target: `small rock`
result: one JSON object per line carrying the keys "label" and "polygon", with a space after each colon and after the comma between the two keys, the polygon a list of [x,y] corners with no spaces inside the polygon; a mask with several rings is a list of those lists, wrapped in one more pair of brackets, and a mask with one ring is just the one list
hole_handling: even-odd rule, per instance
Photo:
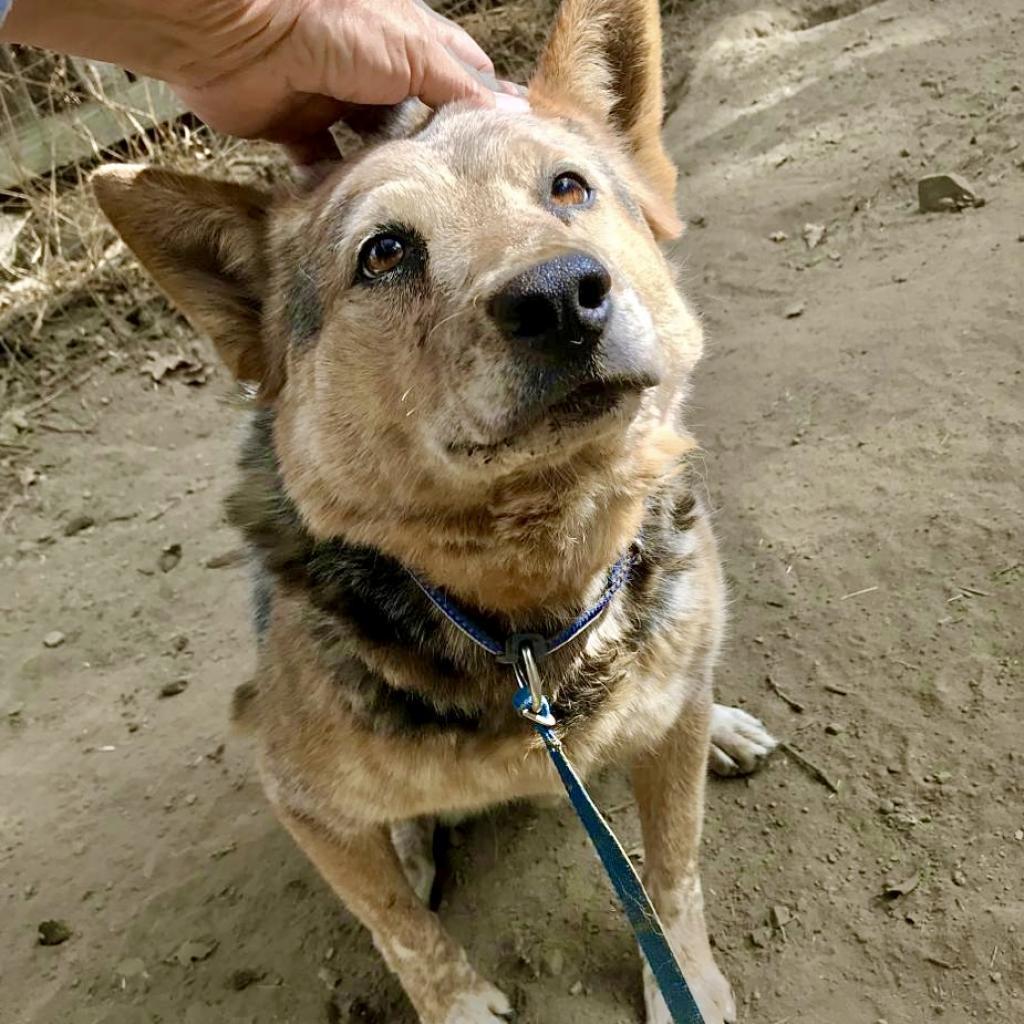
{"label": "small rock", "polygon": [[1024,840],[1024,829],[1017,829],[1014,833],[1014,839],[1019,842]]}
{"label": "small rock", "polygon": [[582,981],[578,980],[569,988],[569,995],[574,996],[579,996],[583,994],[584,988]]}
{"label": "small rock", "polygon": [[59,920],[45,920],[38,925],[38,941],[41,946],[56,946],[64,943],[73,935],[72,930],[66,922]]}
{"label": "small rock", "polygon": [[95,520],[92,516],[85,514],[74,516],[65,525],[63,531],[64,537],[71,537],[95,525]]}
{"label": "small rock", "polygon": [[884,814],[891,814],[895,812],[895,803],[890,799],[882,799],[879,804],[879,811]]}
{"label": "small rock", "polygon": [[897,899],[908,895],[914,891],[920,883],[921,879],[921,873],[917,871],[902,881],[891,882],[886,885],[883,890],[883,895],[889,899]]}
{"label": "small rock", "polygon": [[227,980],[228,987],[235,991],[242,991],[250,987],[260,981],[265,973],[251,968],[242,968],[232,971]]}
{"label": "small rock", "polygon": [[773,926],[778,929],[783,928],[792,921],[792,914],[788,907],[784,905],[776,905],[771,908],[770,916]]}
{"label": "small rock", "polygon": [[805,303],[801,301],[788,306],[784,312],[784,316],[788,319],[793,319],[802,316],[805,311],[806,307]]}
{"label": "small rock", "polygon": [[958,175],[952,174],[936,174],[923,177],[918,182],[918,191],[919,207],[921,212],[940,212],[944,210],[958,210],[970,206],[983,205],[975,191],[967,181]]}
{"label": "small rock", "polygon": [[801,234],[807,248],[812,249],[816,248],[825,239],[827,232],[827,225],[808,222],[804,224]]}
{"label": "small rock", "polygon": [[158,567],[162,572],[166,573],[174,569],[180,562],[182,555],[182,546],[178,543],[173,543],[164,547],[158,559]]}
{"label": "small rock", "polygon": [[60,646],[66,641],[66,636],[61,630],[53,630],[45,635],[43,639],[44,646],[48,648],[55,648]]}
{"label": "small rock", "polygon": [[565,958],[562,950],[556,948],[545,955],[543,960],[544,966],[550,976],[555,977],[559,977],[563,973],[565,964]]}
{"label": "small rock", "polygon": [[205,568],[216,569],[236,566],[243,564],[248,561],[249,555],[248,550],[242,546],[207,558],[204,563]]}
{"label": "small rock", "polygon": [[894,283],[900,284],[908,282],[908,277],[906,274],[899,272],[892,274],[891,279]]}
{"label": "small rock", "polygon": [[189,684],[189,680],[185,678],[182,678],[165,683],[161,686],[158,696],[161,698],[169,698],[180,694],[186,690]]}
{"label": "small rock", "polygon": [[967,880],[966,876],[962,870],[956,868],[953,872],[951,877],[954,884],[961,887],[965,886],[967,884]]}
{"label": "small rock", "polygon": [[706,227],[707,223],[706,215],[702,214],[697,214],[689,219],[688,223],[693,227],[702,228]]}
{"label": "small rock", "polygon": [[833,722],[831,722],[825,725],[825,731],[828,735],[837,736],[844,732],[845,728],[842,724]]}
{"label": "small rock", "polygon": [[788,235],[785,231],[777,230],[769,235],[769,239],[774,242],[779,243],[786,241],[788,239]]}
{"label": "small rock", "polygon": [[115,969],[115,975],[121,978],[128,979],[144,976],[146,972],[145,962],[141,959],[136,957],[122,960]]}
{"label": "small rock", "polygon": [[766,948],[770,942],[771,938],[771,930],[765,926],[753,929],[749,934],[750,943],[757,948]]}
{"label": "small rock", "polygon": [[168,959],[168,962],[175,963],[185,966],[208,959],[219,946],[219,941],[211,937],[185,941]]}

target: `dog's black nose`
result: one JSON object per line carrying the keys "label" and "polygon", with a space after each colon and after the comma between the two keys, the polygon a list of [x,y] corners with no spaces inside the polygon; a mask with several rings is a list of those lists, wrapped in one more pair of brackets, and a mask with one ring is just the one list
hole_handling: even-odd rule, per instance
{"label": "dog's black nose", "polygon": [[599,261],[581,252],[573,252],[534,266],[512,279],[491,299],[488,307],[491,316],[508,339],[528,344],[547,355],[568,357],[580,350],[590,351],[606,328],[611,312],[611,279],[608,271]]}

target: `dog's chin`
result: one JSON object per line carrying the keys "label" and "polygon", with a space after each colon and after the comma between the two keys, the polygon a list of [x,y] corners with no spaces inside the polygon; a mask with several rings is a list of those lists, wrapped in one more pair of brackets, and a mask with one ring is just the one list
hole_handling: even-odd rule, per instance
{"label": "dog's chin", "polygon": [[642,406],[644,399],[659,383],[650,376],[609,380],[587,379],[556,398],[526,406],[508,415],[485,438],[453,439],[447,446],[449,457],[470,463],[492,465],[496,462],[559,461],[583,447],[613,438],[626,430]]}

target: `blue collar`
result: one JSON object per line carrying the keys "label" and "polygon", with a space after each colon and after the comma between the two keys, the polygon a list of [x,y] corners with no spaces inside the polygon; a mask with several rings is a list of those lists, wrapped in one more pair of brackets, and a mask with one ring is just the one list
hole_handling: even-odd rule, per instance
{"label": "blue collar", "polygon": [[502,642],[492,636],[458,605],[449,595],[419,578],[415,573],[411,573],[413,579],[431,602],[449,622],[479,647],[496,658],[501,664],[516,665],[524,647],[529,647],[535,659],[540,661],[574,641],[595,623],[627,581],[634,561],[634,556],[631,552],[618,560],[609,571],[606,585],[598,601],[561,631],[549,637],[531,633],[515,633]]}

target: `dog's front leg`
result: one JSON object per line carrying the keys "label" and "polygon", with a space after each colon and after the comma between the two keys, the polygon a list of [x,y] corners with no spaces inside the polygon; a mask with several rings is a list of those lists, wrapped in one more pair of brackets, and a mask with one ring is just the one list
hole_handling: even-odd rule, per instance
{"label": "dog's front leg", "polygon": [[[689,703],[662,742],[639,758],[634,768],[634,781],[644,841],[646,884],[664,925],[670,945],[682,967],[707,1024],[721,1024],[735,1020],[735,1006],[730,986],[715,964],[707,935],[698,865],[698,851],[702,826],[705,779],[709,748],[712,705],[710,688]],[[670,1024],[671,1018],[648,967],[644,965],[644,985],[648,1024]]]}
{"label": "dog's front leg", "polygon": [[408,882],[386,826],[364,828],[340,836],[281,807],[274,808],[280,819],[341,900],[368,928],[386,962],[397,975],[424,1024],[498,1024],[512,1009],[505,995],[474,972],[461,946],[445,932],[436,915],[428,910]]}

